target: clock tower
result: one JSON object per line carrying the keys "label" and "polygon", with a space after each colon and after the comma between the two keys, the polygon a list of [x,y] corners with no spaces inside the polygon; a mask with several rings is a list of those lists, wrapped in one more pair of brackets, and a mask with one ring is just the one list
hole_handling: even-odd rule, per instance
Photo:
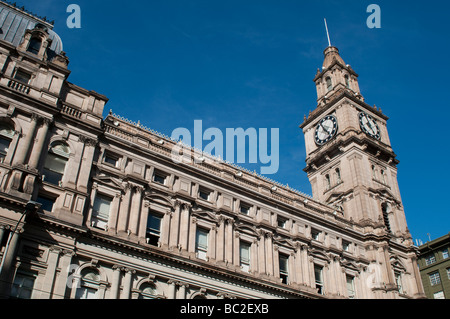
{"label": "clock tower", "polygon": [[361,94],[358,83],[358,75],[341,57],[337,48],[330,45],[324,52],[325,58],[322,70],[318,70],[314,80],[318,94],[317,108],[306,117],[301,127],[304,132],[306,141],[307,165],[305,169],[310,181],[314,198],[331,205],[342,211],[345,218],[364,225],[369,231],[382,230],[397,238],[401,238],[404,243],[412,240],[408,230],[397,180],[397,160],[390,143],[387,127],[388,118],[378,107],[368,105]]}
{"label": "clock tower", "polygon": [[[341,57],[337,48],[330,45],[324,52],[325,57],[322,69],[318,70],[314,80],[318,96],[316,109],[304,118],[304,123],[299,127],[304,131],[306,150],[306,172],[310,181],[314,198],[335,208],[338,214],[363,229],[364,236],[368,239],[366,249],[373,252],[373,262],[377,265],[383,265],[383,278],[379,280],[379,289],[386,292],[396,286],[393,264],[395,260],[403,259],[402,264],[412,273],[417,271],[415,251],[411,235],[408,229],[397,179],[397,169],[398,161],[390,143],[387,126],[388,117],[378,108],[366,103],[358,84],[358,75]],[[402,248],[394,253],[393,246]]]}

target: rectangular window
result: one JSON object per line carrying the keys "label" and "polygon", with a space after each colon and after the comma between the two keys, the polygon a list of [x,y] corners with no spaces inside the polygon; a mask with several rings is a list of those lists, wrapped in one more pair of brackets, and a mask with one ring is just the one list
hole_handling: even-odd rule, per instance
{"label": "rectangular window", "polygon": [[240,209],[240,213],[241,213],[248,216],[249,214],[250,216],[250,206],[245,204],[241,204]]}
{"label": "rectangular window", "polygon": [[37,199],[37,202],[41,204],[41,208],[43,211],[52,212],[53,210],[54,205],[56,201],[56,200],[47,196],[43,195],[39,195]]}
{"label": "rectangular window", "polygon": [[247,243],[243,242],[241,242],[240,245],[240,265],[242,270],[248,273],[250,272],[250,257],[251,245]]}
{"label": "rectangular window", "polygon": [[288,260],[289,260],[288,256],[280,254],[279,257],[279,266],[280,274],[279,274],[283,284],[288,284],[289,282],[289,277]]}
{"label": "rectangular window", "polygon": [[167,177],[164,175],[160,173],[155,173],[153,181],[156,183],[163,185],[167,184],[166,183]]}
{"label": "rectangular window", "polygon": [[350,250],[350,243],[346,241],[343,240],[342,243],[342,248],[344,251],[349,252]]}
{"label": "rectangular window", "polygon": [[207,260],[208,242],[209,232],[206,230],[198,228],[196,235],[196,251],[198,259]]}
{"label": "rectangular window", "polygon": [[444,249],[442,252],[442,258],[444,259],[448,259],[449,257],[449,253],[448,249]]}
{"label": "rectangular window", "polygon": [[54,185],[59,186],[63,178],[67,162],[67,159],[56,155],[57,154],[48,153],[47,157],[45,162],[43,174],[45,177],[44,181],[50,183]]}
{"label": "rectangular window", "polygon": [[15,75],[14,78],[15,79],[20,82],[27,84],[29,84],[29,83],[31,79],[31,74],[19,69],[20,70],[17,70]]}
{"label": "rectangular window", "polygon": [[429,254],[425,259],[426,265],[430,265],[436,262],[436,259],[433,253],[431,254]]}
{"label": "rectangular window", "polygon": [[104,163],[114,167],[117,168],[119,167],[119,161],[120,157],[107,152],[104,157]]}
{"label": "rectangular window", "polygon": [[317,230],[314,230],[314,228],[311,232],[312,239],[319,241],[320,239],[320,234],[321,232]]}
{"label": "rectangular window", "polygon": [[94,201],[92,215],[92,226],[100,229],[107,230],[108,222],[109,220],[111,207],[113,199],[109,197],[103,195],[97,194],[97,195]]}
{"label": "rectangular window", "polygon": [[277,222],[278,227],[281,228],[286,229],[287,225],[287,220],[281,217],[278,217]]}
{"label": "rectangular window", "polygon": [[436,272],[435,272],[431,274],[429,274],[430,282],[432,286],[434,286],[440,284],[441,282],[440,276],[438,271]]}
{"label": "rectangular window", "polygon": [[153,246],[158,246],[160,241],[161,233],[162,216],[158,214],[150,213],[149,213],[148,217],[147,228],[146,233],[147,243]]}
{"label": "rectangular window", "polygon": [[315,281],[316,287],[318,294],[323,295],[324,293],[323,273],[323,267],[315,265],[314,270],[315,277]]}
{"label": "rectangular window", "polygon": [[202,189],[202,187],[199,191],[199,198],[203,199],[204,200],[208,201],[210,200],[211,192],[205,189]]}
{"label": "rectangular window", "polygon": [[27,300],[31,299],[34,286],[35,282],[35,277],[31,275],[27,274],[25,274],[17,273],[17,274],[14,280],[11,291],[11,297],[17,299],[23,299]]}
{"label": "rectangular window", "polygon": [[350,299],[354,299],[355,297],[354,279],[354,277],[347,275],[346,277],[347,289],[348,295]]}

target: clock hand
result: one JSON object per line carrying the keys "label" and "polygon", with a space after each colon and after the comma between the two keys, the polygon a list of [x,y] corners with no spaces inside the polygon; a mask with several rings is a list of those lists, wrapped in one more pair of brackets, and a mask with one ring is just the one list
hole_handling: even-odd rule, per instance
{"label": "clock hand", "polygon": [[328,136],[332,135],[327,131],[329,130],[325,129],[324,125],[321,123],[320,122],[320,126],[327,134]]}

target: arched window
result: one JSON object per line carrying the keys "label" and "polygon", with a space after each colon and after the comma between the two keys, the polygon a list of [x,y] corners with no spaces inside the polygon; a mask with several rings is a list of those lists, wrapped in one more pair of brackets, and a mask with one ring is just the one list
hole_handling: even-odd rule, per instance
{"label": "arched window", "polygon": [[141,285],[140,290],[139,299],[156,299],[156,289],[154,284],[148,282]]}
{"label": "arched window", "polygon": [[326,78],[326,83],[328,92],[332,90],[333,87],[331,78],[329,77]]}
{"label": "arched window", "polygon": [[96,299],[98,298],[97,294],[99,287],[100,276],[97,270],[92,268],[86,268],[81,271],[81,275],[80,288],[77,288],[76,299]]}
{"label": "arched window", "polygon": [[45,162],[43,174],[45,177],[44,181],[51,183],[51,184],[60,186],[65,172],[66,167],[70,154],[70,148],[66,144],[62,143],[56,143],[50,148]]}
{"label": "arched window", "polygon": [[29,42],[28,49],[27,47],[27,52],[29,52],[37,55],[39,52],[42,45],[42,41],[40,38],[36,37],[32,37]]}
{"label": "arched window", "polygon": [[0,125],[0,159],[4,160],[6,157],[9,150],[10,145],[14,135],[14,129],[10,126],[6,124],[2,123]]}
{"label": "arched window", "polygon": [[347,88],[350,88],[350,77],[347,75],[345,75],[345,83]]}

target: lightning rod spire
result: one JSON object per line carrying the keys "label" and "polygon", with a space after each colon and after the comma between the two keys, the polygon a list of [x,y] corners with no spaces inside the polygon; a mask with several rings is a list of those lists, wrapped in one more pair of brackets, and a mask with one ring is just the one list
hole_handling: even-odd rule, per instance
{"label": "lightning rod spire", "polygon": [[324,19],[325,23],[325,24],[327,35],[329,46],[330,47],[332,46],[331,43],[329,32],[326,18]]}

